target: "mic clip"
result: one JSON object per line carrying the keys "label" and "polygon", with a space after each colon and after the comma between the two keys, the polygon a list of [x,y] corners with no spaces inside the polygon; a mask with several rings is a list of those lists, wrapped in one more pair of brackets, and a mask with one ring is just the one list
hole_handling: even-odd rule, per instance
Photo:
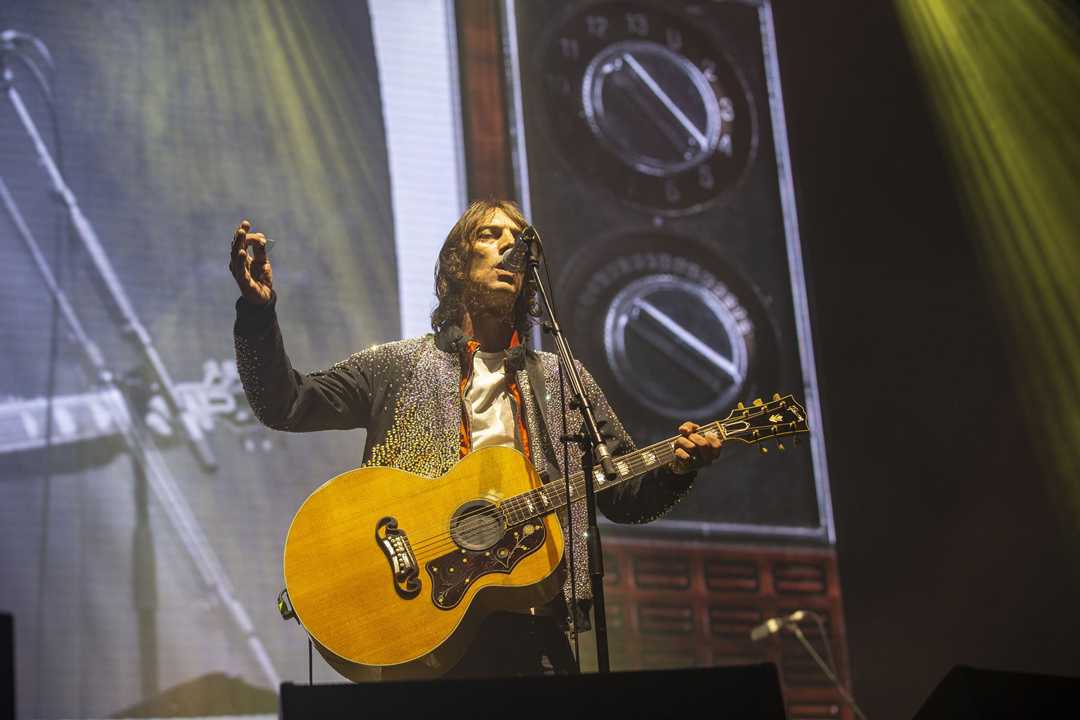
{"label": "mic clip", "polygon": [[800,622],[805,616],[805,612],[801,610],[796,610],[788,615],[780,617],[769,618],[764,622],[752,628],[750,635],[751,641],[756,642],[775,634],[785,627]]}

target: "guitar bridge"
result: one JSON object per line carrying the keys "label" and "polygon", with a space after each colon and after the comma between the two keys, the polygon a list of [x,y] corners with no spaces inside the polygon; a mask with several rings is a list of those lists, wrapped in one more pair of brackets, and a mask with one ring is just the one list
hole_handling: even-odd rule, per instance
{"label": "guitar bridge", "polygon": [[412,599],[419,595],[421,586],[418,565],[405,532],[398,528],[396,519],[392,517],[384,517],[377,522],[375,534],[376,542],[385,554],[390,565],[395,589],[398,595],[404,599]]}

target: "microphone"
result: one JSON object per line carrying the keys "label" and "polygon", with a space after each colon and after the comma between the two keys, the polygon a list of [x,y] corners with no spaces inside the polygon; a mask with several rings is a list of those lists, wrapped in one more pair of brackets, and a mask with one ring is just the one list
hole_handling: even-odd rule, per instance
{"label": "microphone", "polygon": [[527,266],[529,248],[530,244],[539,240],[538,235],[533,227],[529,224],[517,236],[513,245],[503,254],[497,267],[512,272],[524,272]]}
{"label": "microphone", "polygon": [[786,616],[770,618],[761,624],[753,628],[750,633],[750,637],[753,642],[759,641],[776,633],[785,626],[791,623],[796,623],[802,620],[805,616],[805,612],[801,610],[797,610]]}

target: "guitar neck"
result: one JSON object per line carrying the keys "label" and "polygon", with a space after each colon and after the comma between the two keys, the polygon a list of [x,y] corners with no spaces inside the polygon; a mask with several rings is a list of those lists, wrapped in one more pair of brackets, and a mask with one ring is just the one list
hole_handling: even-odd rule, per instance
{"label": "guitar neck", "polygon": [[[769,403],[756,399],[751,407],[741,405],[726,418],[698,427],[698,434],[718,436],[722,441],[737,440],[752,445],[767,439],[808,432],[805,409],[789,395],[781,398],[777,393]],[[585,475],[580,471],[571,475],[568,483],[559,480],[506,499],[498,505],[508,525],[515,525],[562,508],[570,502],[576,502],[586,499]],[[674,460],[676,436],[613,459],[616,476],[608,479],[598,465],[591,468],[595,492],[602,492],[637,478],[653,470],[666,466]]]}
{"label": "guitar neck", "polygon": [[[640,477],[655,469],[664,467],[675,460],[676,436],[618,457],[613,460],[617,476],[608,479],[598,465],[592,468],[595,492],[603,492]],[[508,525],[514,525],[563,508],[567,505],[567,482],[556,480],[534,489],[506,499],[499,504]],[[569,481],[569,502],[580,502],[586,498],[585,474],[580,471],[571,475]],[[717,421],[696,430],[700,434],[715,433],[725,440],[728,436],[722,422]]]}

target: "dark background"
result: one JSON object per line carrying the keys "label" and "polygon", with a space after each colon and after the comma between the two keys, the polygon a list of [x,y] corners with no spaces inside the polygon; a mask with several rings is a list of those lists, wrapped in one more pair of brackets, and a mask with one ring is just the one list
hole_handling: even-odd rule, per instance
{"label": "dark background", "polygon": [[979,239],[967,220],[930,104],[890,2],[777,2],[774,9],[828,445],[840,567],[856,696],[871,719],[909,718],[949,668],[955,664],[1080,676],[1079,623],[1073,614],[1080,599],[1074,549],[1048,491],[1049,478],[1039,464],[1039,449],[1022,427],[1008,333],[979,263]]}

